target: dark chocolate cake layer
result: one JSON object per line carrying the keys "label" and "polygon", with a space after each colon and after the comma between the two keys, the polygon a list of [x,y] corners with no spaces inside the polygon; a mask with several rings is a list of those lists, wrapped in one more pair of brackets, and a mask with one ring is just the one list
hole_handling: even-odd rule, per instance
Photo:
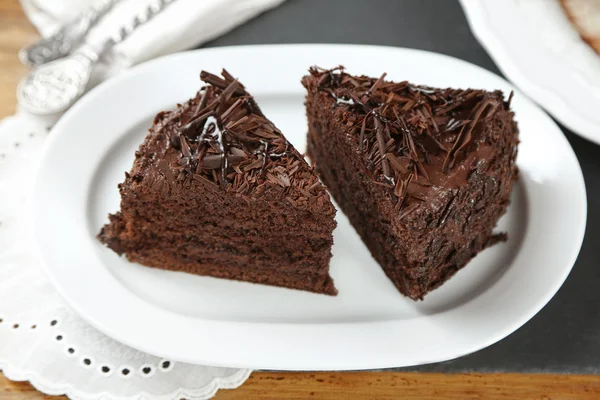
{"label": "dark chocolate cake layer", "polygon": [[505,102],[501,91],[442,89],[385,81],[385,74],[378,79],[346,74],[342,67],[326,70],[314,67],[302,81],[307,90],[306,110],[309,123],[308,153],[333,197],[347,216],[371,252],[400,292],[413,299],[422,299],[426,293],[440,286],[482,250],[506,237],[492,232],[498,220],[506,211],[513,184],[517,178],[516,160],[518,140],[518,130],[510,108],[510,98]]}
{"label": "dark chocolate cake layer", "polygon": [[242,85],[224,70],[221,77],[202,71],[200,77],[206,84],[195,97],[171,111],[162,112],[157,115],[147,137],[136,153],[133,167],[119,187],[121,198],[121,209],[100,232],[99,239],[119,254],[125,254],[130,261],[157,268],[286,287],[333,295],[336,291],[329,273],[335,210],[326,191],[315,172],[275,126],[266,117]]}

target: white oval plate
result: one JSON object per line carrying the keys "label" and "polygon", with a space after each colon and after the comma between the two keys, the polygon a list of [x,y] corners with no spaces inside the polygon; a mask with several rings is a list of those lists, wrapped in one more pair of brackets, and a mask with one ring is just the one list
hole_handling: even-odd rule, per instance
{"label": "white oval plate", "polygon": [[300,150],[305,146],[304,90],[299,81],[311,64],[329,67],[344,64],[350,72],[378,76],[385,70],[390,78],[437,86],[514,90],[506,81],[480,68],[446,56],[416,50],[363,46],[317,45],[284,45],[219,48],[176,54],[140,65],[97,87],[65,114],[51,133],[35,188],[34,207],[35,233],[48,275],[67,302],[86,320],[107,335],[146,352],[176,360],[209,365],[290,370],[344,370],[406,366],[452,359],[491,345],[517,329],[538,312],[556,292],[572,268],[582,241],[586,218],[586,196],[582,174],[575,155],[561,131],[546,114],[517,91],[513,103],[522,133],[519,155],[520,180],[515,187],[512,205],[497,229],[509,232],[509,241],[483,252],[446,284],[420,302],[414,302],[400,295],[373,259],[343,214],[339,212],[331,270],[340,294],[336,297],[158,270],[130,263],[102,246],[94,237],[111,213],[119,208],[117,185],[124,177],[155,113],[192,97],[200,86],[199,70],[219,71],[223,66],[240,78],[267,114]]}
{"label": "white oval plate", "polygon": [[566,16],[558,0],[460,0],[472,30],[477,38],[493,59],[501,71],[517,86],[558,120],[574,132],[600,145],[600,57],[581,38]]}

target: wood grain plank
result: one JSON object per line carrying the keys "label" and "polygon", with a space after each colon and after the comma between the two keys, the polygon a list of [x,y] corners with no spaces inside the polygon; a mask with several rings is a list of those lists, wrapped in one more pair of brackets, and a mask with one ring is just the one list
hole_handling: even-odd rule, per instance
{"label": "wood grain plank", "polygon": [[19,49],[26,45],[34,42],[39,36],[36,30],[26,18],[17,0],[0,0],[0,118],[13,114],[15,110],[16,102],[16,88],[19,81],[29,69],[23,65],[19,62],[17,54]]}
{"label": "wood grain plank", "polygon": [[[217,393],[216,400],[230,400],[281,399],[288,400],[321,399],[387,399],[402,398],[418,400],[458,399],[517,400],[596,400],[600,398],[600,376],[503,374],[444,374],[422,373],[366,372],[324,372],[320,373],[256,372],[239,388],[232,390],[222,390]],[[11,382],[0,376],[0,398],[4,400],[17,400],[66,399],[66,397],[55,397],[43,395],[35,390],[30,384]]]}
{"label": "wood grain plank", "polygon": [[267,398],[288,399],[388,399],[399,398],[428,400],[449,399],[527,400],[532,399],[600,399],[600,377],[592,376],[573,376],[506,374],[449,374],[413,373],[361,372],[331,373],[270,373],[254,373],[243,386],[233,391],[224,390],[219,392],[217,399],[263,399]]}
{"label": "wood grain plank", "polygon": [[45,395],[39,392],[30,384],[26,382],[14,382],[10,381],[0,374],[0,399],[5,400],[69,400],[64,396],[51,396]]}

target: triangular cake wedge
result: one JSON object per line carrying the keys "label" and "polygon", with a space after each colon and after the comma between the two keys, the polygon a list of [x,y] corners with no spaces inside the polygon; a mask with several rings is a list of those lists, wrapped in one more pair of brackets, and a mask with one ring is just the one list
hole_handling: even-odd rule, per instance
{"label": "triangular cake wedge", "polygon": [[422,299],[425,294],[441,285],[486,247],[505,239],[506,235],[494,235],[493,230],[498,220],[506,212],[513,184],[517,178],[516,160],[518,140],[518,130],[510,108],[510,98],[505,101],[501,91],[488,92],[481,90],[438,89],[402,82],[396,83],[385,80],[385,74],[379,78],[349,75],[340,67],[328,71],[314,67],[302,81],[307,90],[306,109],[309,124],[308,141],[308,154],[334,199],[348,218],[386,274],[402,294],[414,299]]}
{"label": "triangular cake wedge", "polygon": [[285,287],[332,295],[337,294],[329,272],[335,211],[326,190],[304,158],[262,112],[244,86],[224,70],[221,77],[203,71],[200,76],[205,84],[193,99],[178,105],[176,109],[159,113],[135,156],[133,167],[120,186],[121,208],[99,234],[99,240],[119,254],[125,254],[130,261],[156,268]]}

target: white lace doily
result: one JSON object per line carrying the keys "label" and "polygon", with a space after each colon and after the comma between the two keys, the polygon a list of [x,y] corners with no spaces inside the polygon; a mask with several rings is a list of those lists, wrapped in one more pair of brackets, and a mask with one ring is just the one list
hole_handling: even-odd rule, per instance
{"label": "white lace doily", "polygon": [[19,381],[29,380],[38,390],[51,395],[65,394],[72,399],[117,400],[146,400],[204,399],[212,397],[219,388],[236,388],[250,376],[251,370],[190,365],[162,359],[140,352],[110,339],[85,323],[65,305],[43,274],[36,254],[32,252],[32,237],[29,226],[26,198],[35,179],[37,161],[40,157],[43,143],[48,134],[47,121],[36,120],[22,114],[0,121],[0,368],[8,379]]}

